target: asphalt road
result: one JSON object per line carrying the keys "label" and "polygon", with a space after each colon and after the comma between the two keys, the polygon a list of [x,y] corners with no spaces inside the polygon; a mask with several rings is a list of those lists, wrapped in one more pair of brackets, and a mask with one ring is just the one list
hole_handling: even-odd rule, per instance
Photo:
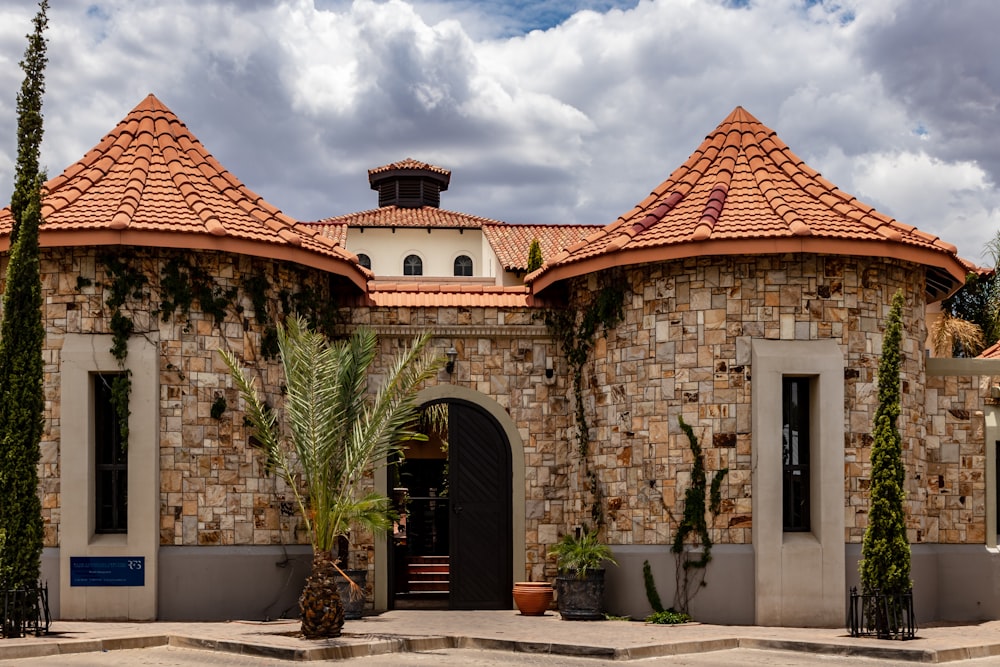
{"label": "asphalt road", "polygon": [[[318,661],[307,663],[313,665],[339,665],[359,667],[400,667],[430,665],[437,667],[488,667],[504,665],[531,665],[543,667],[627,667],[726,667],[737,665],[744,667],[838,667],[851,665],[865,667],[913,667],[913,662],[849,657],[837,657],[793,652],[738,649],[683,656],[664,657],[630,661],[610,661],[594,659],[470,649],[448,649],[433,651],[384,655],[341,661]],[[299,663],[218,652],[168,647],[78,654],[5,661],[0,661],[0,665],[71,667],[194,667],[199,666],[242,667],[290,667]],[[955,662],[956,667],[994,667],[1000,664],[1000,657]]]}

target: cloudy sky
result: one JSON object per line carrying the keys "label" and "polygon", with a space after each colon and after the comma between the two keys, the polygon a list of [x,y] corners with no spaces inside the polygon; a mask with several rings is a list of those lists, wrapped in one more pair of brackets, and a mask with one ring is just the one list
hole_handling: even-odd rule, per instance
{"label": "cloudy sky", "polygon": [[[78,159],[151,91],[173,110],[216,157],[248,186],[296,219],[311,220],[376,207],[377,195],[368,188],[367,170],[408,156],[453,170],[452,185],[442,196],[443,208],[520,223],[610,223],[666,178],[735,107],[741,105],[774,130],[795,152],[835,184],[884,212],[957,245],[965,258],[983,262],[982,247],[1000,228],[1000,62],[995,45],[1000,3],[992,0],[95,0],[54,0],[50,18],[43,163],[53,177]],[[0,201],[9,202],[15,152],[15,96],[23,75],[18,65],[37,4],[32,0],[4,0],[0,8]]]}

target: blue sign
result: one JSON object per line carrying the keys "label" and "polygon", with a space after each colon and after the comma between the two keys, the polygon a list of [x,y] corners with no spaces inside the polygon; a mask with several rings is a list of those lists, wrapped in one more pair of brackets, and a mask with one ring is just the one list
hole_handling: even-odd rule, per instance
{"label": "blue sign", "polygon": [[143,555],[134,557],[70,557],[71,586],[144,586],[145,562]]}

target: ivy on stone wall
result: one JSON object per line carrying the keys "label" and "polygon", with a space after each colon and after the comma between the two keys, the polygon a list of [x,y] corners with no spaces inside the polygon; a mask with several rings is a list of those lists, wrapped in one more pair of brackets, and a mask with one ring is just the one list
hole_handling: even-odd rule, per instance
{"label": "ivy on stone wall", "polygon": [[[721,508],[721,484],[728,472],[728,468],[722,468],[714,473],[710,486],[707,484],[704,456],[701,446],[690,425],[685,422],[682,417],[678,417],[680,427],[687,438],[693,459],[690,484],[684,494],[684,510],[670,551],[675,555],[676,579],[674,610],[689,615],[690,603],[700,589],[706,585],[705,578],[706,569],[712,558],[711,554],[713,543],[709,534],[706,513],[710,513],[714,520]],[[701,548],[698,556],[694,557],[692,547]],[[690,545],[688,539],[693,538]]]}
{"label": "ivy on stone wall", "polygon": [[[109,328],[112,335],[112,345],[110,350],[121,372],[112,378],[110,386],[110,401],[118,420],[120,440],[123,448],[128,446],[130,432],[129,427],[131,383],[131,371],[127,368],[128,342],[135,329],[134,320],[121,309],[126,306],[129,299],[141,301],[147,297],[148,280],[144,273],[129,261],[118,255],[106,253],[99,255],[98,260],[104,269],[109,283],[101,285],[106,291],[105,303],[111,310],[109,321]],[[84,287],[78,280],[78,287]]]}
{"label": "ivy on stone wall", "polygon": [[187,317],[193,303],[197,300],[202,312],[212,316],[216,324],[221,324],[225,319],[228,307],[233,307],[239,315],[242,309],[236,300],[238,293],[237,288],[222,289],[205,270],[181,257],[172,257],[164,266],[161,272],[160,289],[161,296],[160,315],[163,322],[167,322],[176,311]]}
{"label": "ivy on stone wall", "polygon": [[558,342],[569,367],[575,403],[575,415],[577,430],[577,449],[592,498],[591,507],[591,519],[599,526],[604,524],[603,493],[597,474],[589,468],[589,428],[583,395],[583,381],[584,369],[595,343],[598,332],[605,332],[614,328],[624,319],[625,277],[619,272],[611,272],[601,276],[602,284],[588,304],[581,309],[568,308],[547,310],[545,314],[545,322],[552,336]]}
{"label": "ivy on stone wall", "polygon": [[[173,256],[166,261],[161,269],[157,287],[160,298],[158,308],[148,308],[165,323],[178,316],[187,317],[195,305],[219,326],[230,316],[238,320],[242,318],[244,309],[240,301],[241,289],[254,308],[254,319],[261,331],[260,351],[264,359],[273,359],[277,352],[277,323],[289,314],[298,313],[305,317],[312,327],[332,337],[335,327],[341,320],[332,295],[312,287],[312,282],[304,271],[298,271],[292,281],[300,287],[295,291],[284,289],[275,294],[266,273],[262,271],[248,271],[249,276],[238,285],[224,288],[200,265],[183,256]],[[131,313],[137,311],[142,303],[150,304],[150,280],[139,265],[133,260],[118,254],[98,253],[97,260],[107,276],[107,282],[96,284],[105,290],[105,304],[109,309],[108,328],[112,336],[111,352],[122,372],[111,381],[111,401],[119,420],[122,446],[128,446],[131,382],[131,373],[127,368],[128,340],[138,332]],[[218,419],[226,409],[224,398],[218,397],[212,407],[212,417]],[[81,290],[91,285],[91,279],[81,276],[77,280],[77,290]],[[244,329],[250,324],[243,321]]]}

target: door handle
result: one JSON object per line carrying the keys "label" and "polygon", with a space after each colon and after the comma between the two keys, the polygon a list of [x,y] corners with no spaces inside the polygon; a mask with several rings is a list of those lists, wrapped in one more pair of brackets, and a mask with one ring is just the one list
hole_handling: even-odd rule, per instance
{"label": "door handle", "polygon": [[455,505],[454,504],[453,509],[454,513],[458,514],[459,513],[461,512],[463,508],[461,506]]}

